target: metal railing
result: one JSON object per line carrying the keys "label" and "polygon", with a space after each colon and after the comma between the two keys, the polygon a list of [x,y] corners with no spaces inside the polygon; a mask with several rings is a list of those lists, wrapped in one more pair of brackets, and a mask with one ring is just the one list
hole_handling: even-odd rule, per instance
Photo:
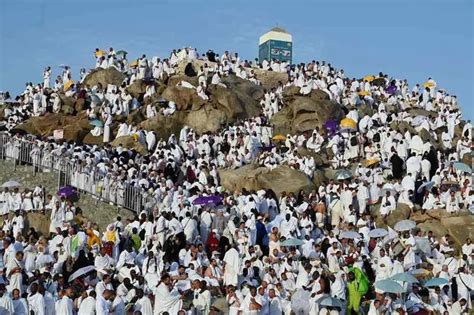
{"label": "metal railing", "polygon": [[57,187],[70,186],[75,187],[79,194],[89,194],[99,202],[103,202],[127,209],[137,213],[144,211],[148,213],[157,205],[157,201],[152,194],[149,193],[142,188],[131,183],[120,179],[111,174],[99,169],[96,165],[87,165],[76,156],[67,156],[60,148],[56,148],[52,145],[47,143],[40,143],[26,137],[20,137],[12,136],[4,133],[0,135],[0,160],[13,160],[15,171],[18,165],[32,166],[33,175],[39,172],[54,172],[58,174]]}

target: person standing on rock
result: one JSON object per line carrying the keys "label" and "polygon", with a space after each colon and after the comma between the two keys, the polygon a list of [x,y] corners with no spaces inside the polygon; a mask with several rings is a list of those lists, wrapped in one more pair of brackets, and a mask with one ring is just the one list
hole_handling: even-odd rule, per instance
{"label": "person standing on rock", "polygon": [[52,71],[50,66],[47,66],[43,73],[43,87],[46,88],[50,88],[50,82]]}
{"label": "person standing on rock", "polygon": [[103,116],[105,121],[104,124],[103,143],[109,143],[111,140],[111,130],[112,118],[112,114],[110,113],[104,112],[104,116]]}

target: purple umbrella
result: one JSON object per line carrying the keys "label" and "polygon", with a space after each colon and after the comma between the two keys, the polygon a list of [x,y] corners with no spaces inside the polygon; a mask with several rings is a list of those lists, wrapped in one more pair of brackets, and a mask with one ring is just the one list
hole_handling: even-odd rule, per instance
{"label": "purple umbrella", "polygon": [[59,196],[68,198],[74,196],[76,193],[75,189],[73,187],[69,186],[65,186],[63,187],[62,187],[58,190],[57,195]]}
{"label": "purple umbrella", "polygon": [[221,203],[223,199],[221,196],[217,196],[203,196],[196,198],[193,202],[194,205],[215,205]]}
{"label": "purple umbrella", "polygon": [[395,94],[397,91],[397,87],[394,85],[389,86],[387,89],[386,87],[386,92],[391,95]]}
{"label": "purple umbrella", "polygon": [[324,125],[324,127],[326,130],[334,132],[338,127],[338,123],[334,120],[328,120]]}

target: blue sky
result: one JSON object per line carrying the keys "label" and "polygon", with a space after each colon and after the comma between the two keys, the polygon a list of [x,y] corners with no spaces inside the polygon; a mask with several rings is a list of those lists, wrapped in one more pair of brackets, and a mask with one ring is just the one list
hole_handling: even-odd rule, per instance
{"label": "blue sky", "polygon": [[167,56],[174,47],[193,46],[202,52],[210,48],[220,52],[224,50],[237,51],[244,58],[253,59],[258,55],[258,36],[276,25],[287,29],[293,36],[294,62],[325,60],[342,69],[350,76],[358,77],[382,71],[398,78],[407,78],[411,84],[424,81],[430,76],[437,80],[439,86],[458,96],[465,116],[474,119],[474,66],[473,62],[474,44],[474,0],[423,0],[373,1],[365,0],[351,1],[333,0],[321,1],[275,0],[245,1],[208,0],[140,1],[104,0],[99,1],[41,0],[0,0],[0,90],[8,90],[15,94],[21,91],[26,81],[39,82],[44,66],[51,65],[57,74],[59,64],[70,64],[76,76],[80,67],[94,67],[93,51],[97,47],[127,50],[133,58],[145,52],[148,56]]}

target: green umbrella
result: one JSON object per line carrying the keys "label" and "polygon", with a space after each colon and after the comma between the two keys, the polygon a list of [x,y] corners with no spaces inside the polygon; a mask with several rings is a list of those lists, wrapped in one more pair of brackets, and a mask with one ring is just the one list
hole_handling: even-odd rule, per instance
{"label": "green umbrella", "polygon": [[116,54],[117,56],[122,55],[124,56],[128,54],[127,52],[123,50],[120,50],[116,52]]}

